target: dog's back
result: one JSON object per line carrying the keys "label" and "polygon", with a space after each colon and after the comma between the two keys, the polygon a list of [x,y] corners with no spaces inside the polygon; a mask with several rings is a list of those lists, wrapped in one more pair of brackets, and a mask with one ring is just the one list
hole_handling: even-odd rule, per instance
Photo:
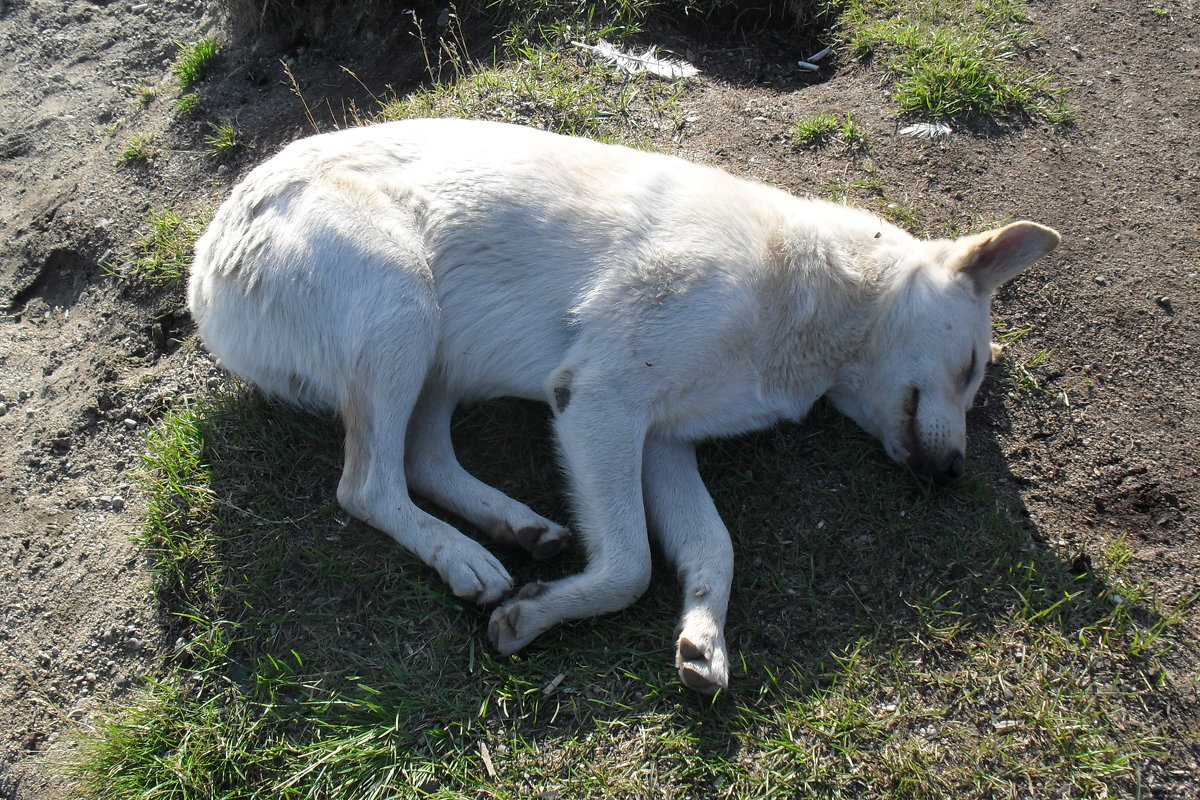
{"label": "dog's back", "polygon": [[[504,125],[455,120],[416,120],[331,133],[297,142],[254,171],[236,188],[198,244],[188,299],[203,338],[227,367],[282,399],[337,408],[341,395],[337,375],[363,367],[362,342],[382,340],[401,348],[416,323],[437,330],[437,365],[464,399],[506,395],[543,399],[545,379],[561,361],[573,337],[572,318],[592,296],[626,284],[642,284],[633,300],[642,303],[645,292],[672,292],[695,280],[707,260],[725,266],[734,256],[751,269],[779,216],[771,201],[801,201],[712,169],[672,158]],[[369,358],[383,362],[387,355],[373,350]]]}

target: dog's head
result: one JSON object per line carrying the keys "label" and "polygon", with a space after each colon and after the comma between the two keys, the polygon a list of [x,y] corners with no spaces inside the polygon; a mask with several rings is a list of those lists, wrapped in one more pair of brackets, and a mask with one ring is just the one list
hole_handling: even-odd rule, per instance
{"label": "dog's head", "polygon": [[828,394],[835,407],[880,441],[891,459],[936,482],[945,483],[960,477],[965,467],[966,433],[965,416],[981,384],[985,367],[993,358],[989,303],[995,289],[1056,247],[1060,237],[1054,230],[1029,222],[1018,222],[992,231],[955,240],[917,242],[902,252],[891,251],[884,269],[892,281],[881,299],[880,312],[858,357]]}

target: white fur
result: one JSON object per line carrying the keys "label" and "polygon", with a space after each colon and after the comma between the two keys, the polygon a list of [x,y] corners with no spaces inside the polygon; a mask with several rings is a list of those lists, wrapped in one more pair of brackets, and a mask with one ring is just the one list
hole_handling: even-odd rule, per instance
{"label": "white fur", "polygon": [[1027,222],[957,241],[919,241],[867,212],[803,198],[678,159],[491,122],[414,120],[341,131],[297,141],[237,185],[197,247],[188,300],[204,341],[225,366],[278,398],[340,411],[346,426],[345,463],[337,498],[350,513],[385,531],[439,572],[456,595],[487,604],[503,600],[513,588],[509,573],[486,548],[413,505],[405,484],[501,540],[518,543],[542,557],[563,545],[567,531],[465,473],[452,452],[448,423],[457,404],[504,394],[543,400],[555,407],[555,431],[574,492],[575,521],[590,559],[586,571],[555,583],[529,585],[494,610],[488,634],[502,654],[515,651],[558,622],[622,609],[643,593],[650,576],[649,526],[680,573],[685,598],[676,663],[686,684],[706,692],[728,685],[723,628],[732,572],[730,538],[697,473],[693,442],[801,418],[822,394],[881,441],[892,458],[938,480],[961,473],[965,444],[964,418],[990,357],[989,300],[995,287],[1057,245],[1057,233]]}

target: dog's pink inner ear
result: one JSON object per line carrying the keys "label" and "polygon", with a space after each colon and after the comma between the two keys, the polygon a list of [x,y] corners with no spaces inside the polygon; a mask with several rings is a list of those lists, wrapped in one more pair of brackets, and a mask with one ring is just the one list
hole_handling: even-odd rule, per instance
{"label": "dog's pink inner ear", "polygon": [[991,231],[961,240],[965,248],[955,269],[971,278],[979,294],[988,294],[1054,249],[1060,241],[1060,235],[1053,229],[1030,222],[1017,222]]}

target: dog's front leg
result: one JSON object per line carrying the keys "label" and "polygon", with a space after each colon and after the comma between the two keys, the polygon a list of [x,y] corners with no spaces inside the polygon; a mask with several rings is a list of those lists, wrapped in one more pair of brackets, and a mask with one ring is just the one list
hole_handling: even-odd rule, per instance
{"label": "dog's front leg", "polygon": [[566,393],[557,394],[555,426],[563,460],[572,481],[577,523],[588,555],[588,566],[582,573],[550,583],[528,584],[513,598],[494,611],[489,626],[489,638],[501,653],[513,653],[561,620],[584,618],[620,610],[632,604],[645,590],[650,580],[651,560],[642,493],[641,470],[646,424],[630,406],[602,387],[591,391],[577,383]]}
{"label": "dog's front leg", "polygon": [[728,656],[723,632],[733,572],[733,552],[729,535],[700,476],[693,443],[652,438],[647,441],[644,457],[643,485],[651,529],[677,571],[685,593],[677,643],[676,664],[683,684],[700,692],[711,693],[728,686]]}

